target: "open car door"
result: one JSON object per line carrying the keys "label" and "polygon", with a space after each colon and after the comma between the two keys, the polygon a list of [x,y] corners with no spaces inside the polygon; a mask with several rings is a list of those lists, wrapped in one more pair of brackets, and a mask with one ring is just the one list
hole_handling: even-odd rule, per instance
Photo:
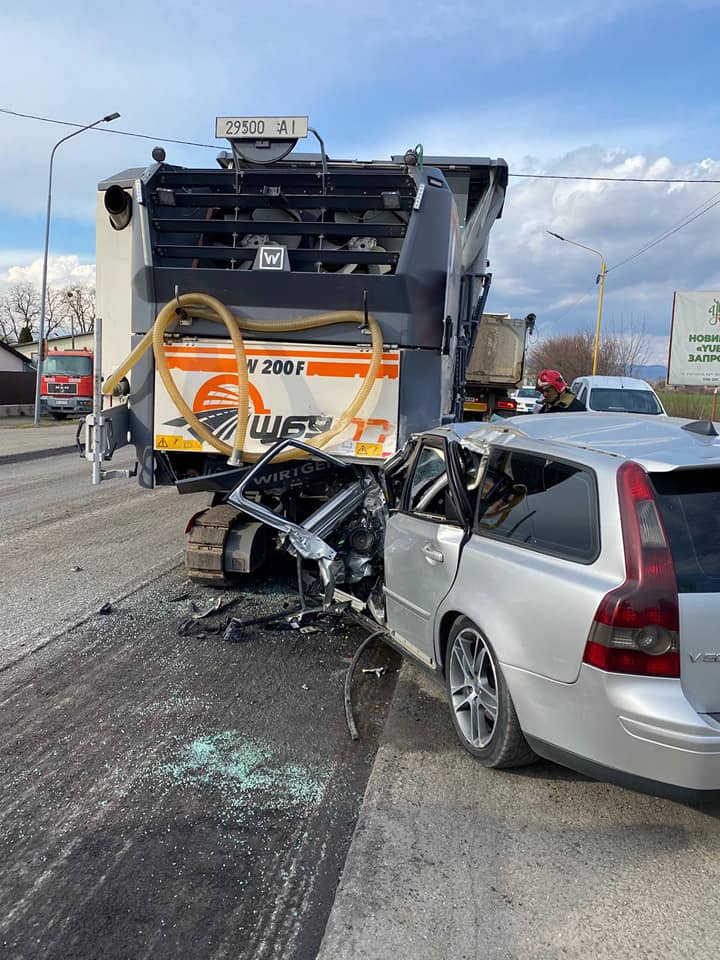
{"label": "open car door", "polygon": [[429,665],[435,664],[434,629],[436,611],[451,587],[457,572],[461,548],[466,535],[463,505],[453,485],[449,460],[453,450],[442,438],[426,437],[419,441],[410,460],[399,463],[386,479],[386,488],[399,494],[396,503],[392,503],[386,529],[384,557],[387,625],[399,643]]}

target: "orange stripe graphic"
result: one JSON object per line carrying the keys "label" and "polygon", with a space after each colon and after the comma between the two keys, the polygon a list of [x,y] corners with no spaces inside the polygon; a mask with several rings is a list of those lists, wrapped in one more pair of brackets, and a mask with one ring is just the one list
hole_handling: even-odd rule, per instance
{"label": "orange stripe graphic", "polygon": [[[369,362],[347,363],[318,362],[313,361],[308,363],[307,372],[308,376],[320,376],[342,378],[347,378],[366,375],[370,366]],[[398,365],[381,364],[378,373],[378,378],[391,379],[398,379]]]}
{"label": "orange stripe graphic", "polygon": [[[246,347],[246,356],[305,358],[330,359],[347,359],[356,360],[364,355],[357,352],[312,351],[282,350],[278,349],[266,350],[256,350]],[[224,348],[172,345],[166,345],[165,352],[168,357],[180,354],[189,354],[193,356],[206,355],[218,355],[234,356],[232,349]],[[394,353],[383,353],[383,360],[399,362],[399,354]]]}
{"label": "orange stripe graphic", "polygon": [[[169,369],[175,369],[188,372],[195,371],[210,373],[237,373],[236,359],[212,358],[180,357],[169,355],[167,359]],[[354,363],[342,363],[311,361],[307,367],[307,374],[320,376],[346,378],[366,375],[370,361]],[[398,379],[399,367],[395,364],[380,364],[378,378],[393,379]]]}

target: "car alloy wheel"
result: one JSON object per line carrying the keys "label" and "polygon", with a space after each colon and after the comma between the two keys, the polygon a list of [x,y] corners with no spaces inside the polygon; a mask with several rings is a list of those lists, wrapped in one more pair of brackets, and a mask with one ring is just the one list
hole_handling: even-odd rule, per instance
{"label": "car alloy wheel", "polygon": [[449,668],[449,684],[452,708],[454,712],[457,728],[471,746],[477,749],[483,749],[489,745],[495,732],[498,714],[498,685],[495,665],[490,650],[479,632],[474,627],[463,627],[454,640],[451,650]]}
{"label": "car alloy wheel", "polygon": [[452,720],[463,747],[483,765],[492,768],[519,767],[535,761],[536,757],[525,739],[502,668],[490,642],[470,619],[460,616],[450,630],[446,652],[445,677]]}

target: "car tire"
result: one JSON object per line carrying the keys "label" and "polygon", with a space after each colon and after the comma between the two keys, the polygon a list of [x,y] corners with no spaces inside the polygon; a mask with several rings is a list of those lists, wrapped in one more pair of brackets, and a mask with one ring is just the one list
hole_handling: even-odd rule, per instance
{"label": "car tire", "polygon": [[446,650],[445,675],[448,700],[453,724],[463,747],[485,766],[492,768],[507,768],[523,766],[535,762],[536,756],[525,740],[504,676],[492,647],[477,626],[465,616],[456,621],[451,629]]}

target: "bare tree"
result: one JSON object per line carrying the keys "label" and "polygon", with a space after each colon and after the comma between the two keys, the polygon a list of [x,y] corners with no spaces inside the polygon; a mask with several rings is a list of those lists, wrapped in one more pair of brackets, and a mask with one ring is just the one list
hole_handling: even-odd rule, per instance
{"label": "bare tree", "polygon": [[[45,335],[72,333],[80,334],[93,332],[95,317],[95,289],[89,284],[59,288],[48,286],[46,294],[45,325]],[[4,296],[0,297],[0,338],[11,343],[19,342],[23,330],[29,330],[33,341],[39,336],[40,302],[40,292],[32,282],[19,282],[9,286]]]}
{"label": "bare tree", "polygon": [[0,332],[2,339],[8,342],[18,342],[22,329],[29,328],[34,335],[40,315],[40,299],[38,291],[34,284],[27,282],[18,282],[10,285],[5,294],[0,300]]}
{"label": "bare tree", "polygon": [[[587,375],[592,371],[595,335],[593,331],[585,330],[580,332],[546,339],[537,344],[530,350],[527,367],[530,374],[535,375],[543,368],[558,369],[569,384],[577,377]],[[610,332],[600,337],[596,374],[614,376],[627,375],[647,358],[647,343],[642,329],[628,332]]]}
{"label": "bare tree", "polygon": [[51,287],[47,287],[46,294],[45,327],[45,337],[50,337],[52,333],[59,333],[65,331],[66,321],[66,303],[61,290]]}
{"label": "bare tree", "polygon": [[634,315],[628,323],[620,323],[618,327],[611,326],[601,338],[601,347],[604,338],[611,340],[615,363],[619,368],[619,374],[631,375],[636,367],[647,362],[649,354],[647,337],[644,320],[638,321]]}
{"label": "bare tree", "polygon": [[62,290],[65,306],[65,326],[77,334],[91,333],[94,329],[94,325],[96,313],[95,288],[88,285],[83,286],[67,286]]}

